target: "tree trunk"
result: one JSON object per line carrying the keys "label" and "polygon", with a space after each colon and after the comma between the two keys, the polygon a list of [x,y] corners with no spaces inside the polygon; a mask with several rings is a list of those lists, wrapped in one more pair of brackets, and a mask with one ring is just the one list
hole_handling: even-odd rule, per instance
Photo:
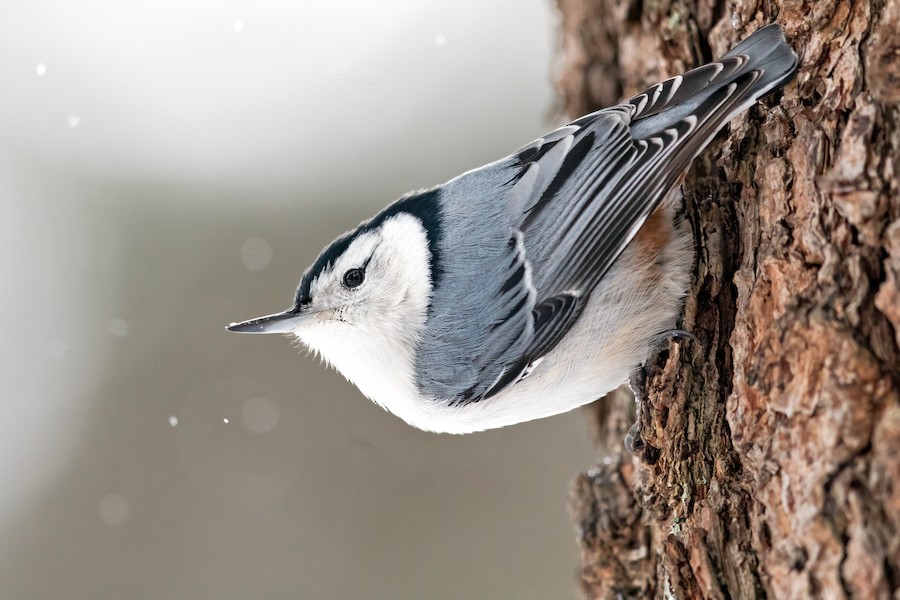
{"label": "tree trunk", "polygon": [[570,506],[582,549],[581,588],[586,598],[900,598],[900,213],[900,1],[782,0],[557,0],[562,13],[563,60],[560,85],[565,111],[574,117],[615,102],[655,82],[718,57],[761,25],[777,20],[801,59],[795,81],[736,119],[696,161],[684,186],[685,210],[697,240],[698,258],[684,313],[684,326],[701,341],[675,340],[650,367],[640,416],[646,448],[641,460],[622,453],[622,441],[635,409],[625,393],[608,398],[587,411],[594,440],[609,456],[572,483]]}

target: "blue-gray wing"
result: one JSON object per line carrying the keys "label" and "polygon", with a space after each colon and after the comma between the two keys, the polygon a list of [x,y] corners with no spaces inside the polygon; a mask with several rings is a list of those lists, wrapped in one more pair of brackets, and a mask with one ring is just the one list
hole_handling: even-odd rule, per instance
{"label": "blue-gray wing", "polygon": [[[434,395],[460,404],[488,398],[528,375],[533,365],[554,348],[576,322],[592,292],[653,210],[678,182],[694,158],[727,121],[791,76],[797,57],[785,43],[780,28],[771,25],[758,31],[720,60],[663,82],[621,104],[587,115],[525,147],[505,161],[501,161],[449,183],[446,210],[457,211],[449,222],[471,229],[470,239],[489,241],[491,231],[502,231],[507,240],[504,250],[492,241],[466,256],[470,285],[453,284],[436,302],[428,330],[441,336],[457,327],[456,346],[465,356],[448,355],[440,347],[433,354],[423,353],[424,360],[452,356],[439,370],[419,362],[420,385],[427,386],[432,375],[441,381],[430,388]],[[467,232],[449,232],[446,238],[457,257]],[[454,306],[480,313],[462,323],[450,308]],[[460,296],[470,293],[475,280],[481,286],[473,305]]]}

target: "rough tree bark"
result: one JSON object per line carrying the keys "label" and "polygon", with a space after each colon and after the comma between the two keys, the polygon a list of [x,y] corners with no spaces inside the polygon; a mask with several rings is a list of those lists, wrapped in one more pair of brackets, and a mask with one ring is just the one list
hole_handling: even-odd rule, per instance
{"label": "rough tree bark", "polygon": [[640,460],[622,453],[622,440],[633,417],[633,402],[624,393],[607,399],[588,412],[594,438],[607,457],[571,484],[570,506],[582,549],[581,588],[586,598],[900,598],[900,188],[900,2],[843,0],[557,0],[562,13],[563,62],[560,84],[565,111],[573,117],[615,102],[661,79],[715,58],[764,23],[779,21],[801,59],[799,74],[785,90],[740,116],[695,163],[685,185],[685,214],[693,226],[699,250],[692,288],[686,301],[684,323],[702,342],[673,341],[651,367],[640,417],[647,449]]}

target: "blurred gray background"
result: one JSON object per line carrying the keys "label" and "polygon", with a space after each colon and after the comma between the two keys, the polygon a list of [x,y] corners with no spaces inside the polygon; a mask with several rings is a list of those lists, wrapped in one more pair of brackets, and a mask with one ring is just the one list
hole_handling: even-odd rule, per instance
{"label": "blurred gray background", "polygon": [[368,402],[351,386],[279,337],[226,334],[224,324],[286,308],[303,269],[326,243],[406,191],[434,184],[509,153],[554,126],[552,81],[556,18],[550,0],[228,1],[4,0],[0,110],[2,218],[3,334],[0,395],[0,599],[284,598],[539,599],[572,597],[577,548],[565,508],[566,482],[593,459],[579,413],[481,434],[453,438],[418,432]]}

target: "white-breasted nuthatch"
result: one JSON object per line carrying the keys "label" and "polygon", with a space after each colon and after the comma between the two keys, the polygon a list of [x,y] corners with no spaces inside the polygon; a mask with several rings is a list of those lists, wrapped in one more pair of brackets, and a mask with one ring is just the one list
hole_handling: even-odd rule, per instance
{"label": "white-breasted nuthatch", "polygon": [[680,184],[691,162],[729,120],[790,79],[798,62],[778,25],[762,27],[719,60],[667,80],[622,103],[584,116],[498,161],[466,173],[432,189],[409,194],[333,242],[304,273],[290,310],[228,326],[232,332],[291,334],[341,372],[369,398],[415,427],[438,432],[467,433],[554,415],[591,402],[626,381],[659,345],[660,335],[674,327],[689,283],[694,248],[687,228],[672,220]]}

